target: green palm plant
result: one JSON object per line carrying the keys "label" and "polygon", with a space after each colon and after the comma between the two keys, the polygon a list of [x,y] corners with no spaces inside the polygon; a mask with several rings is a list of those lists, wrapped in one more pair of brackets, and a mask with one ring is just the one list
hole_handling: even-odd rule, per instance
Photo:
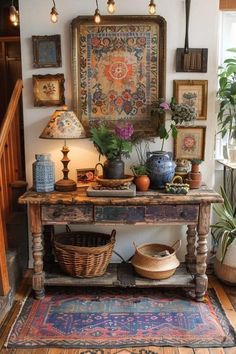
{"label": "green palm plant", "polygon": [[221,186],[221,194],[223,198],[224,202],[218,206],[218,204],[214,205],[213,209],[216,214],[220,220],[213,225],[211,225],[213,238],[214,246],[221,246],[221,257],[220,261],[223,262],[228,248],[233,241],[235,240],[236,236],[236,208],[233,208],[223,188]]}

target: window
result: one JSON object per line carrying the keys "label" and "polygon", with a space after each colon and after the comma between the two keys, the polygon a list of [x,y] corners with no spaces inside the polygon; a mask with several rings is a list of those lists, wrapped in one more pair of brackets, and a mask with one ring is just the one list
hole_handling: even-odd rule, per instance
{"label": "window", "polygon": [[[236,48],[236,11],[222,11],[220,20],[219,39],[219,66],[223,63],[225,59],[232,56],[232,53],[228,52],[227,49],[232,48]],[[226,147],[227,136],[222,139],[220,134],[216,135],[215,158],[220,159],[227,158]]]}

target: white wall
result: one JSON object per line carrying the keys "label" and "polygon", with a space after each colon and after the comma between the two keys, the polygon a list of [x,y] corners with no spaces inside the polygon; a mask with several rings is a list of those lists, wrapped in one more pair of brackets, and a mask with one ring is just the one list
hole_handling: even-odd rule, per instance
{"label": "white wall", "polygon": [[[60,161],[62,157],[60,150],[62,145],[61,141],[53,140],[42,140],[38,137],[49,119],[50,115],[57,107],[33,107],[32,74],[48,74],[65,73],[65,91],[66,103],[72,108],[71,71],[70,24],[72,19],[80,15],[93,15],[95,8],[95,0],[56,0],[57,9],[60,15],[58,24],[52,24],[49,18],[49,14],[52,6],[52,1],[46,0],[19,0],[20,6],[22,61],[24,86],[23,95],[27,179],[30,186],[32,182],[32,165],[36,153],[50,152],[56,164],[56,179],[61,178],[62,165]],[[218,50],[217,46],[218,26],[218,0],[193,0],[191,6],[190,21],[189,46],[193,48],[208,48],[208,73],[175,73],[175,54],[176,48],[183,48],[185,31],[185,15],[184,0],[156,0],[158,8],[158,14],[164,17],[167,22],[167,62],[166,85],[166,96],[169,101],[173,94],[173,80],[203,79],[208,81],[208,116],[207,121],[200,121],[199,124],[207,126],[206,137],[205,160],[202,167],[204,181],[212,188],[214,181],[214,163],[213,159],[214,137],[216,127],[215,100],[217,81],[217,58]],[[133,239],[136,244],[155,241],[170,244],[185,235],[185,228],[177,227],[115,226],[118,232],[117,244],[116,248],[126,259],[133,253]],[[62,68],[33,69],[32,63],[33,61],[31,35],[51,35],[60,33],[62,49]],[[70,141],[69,146],[71,150],[69,156],[71,160],[69,165],[71,178],[75,179],[75,168],[92,167],[98,162],[98,155],[90,141],[86,140]],[[117,15],[147,15],[148,0],[117,0]],[[99,0],[100,13],[106,15],[106,0]],[[172,151],[173,143],[170,139],[165,146],[166,150]],[[156,143],[152,145],[152,150],[158,150],[161,142],[156,138]],[[126,161],[127,169],[137,157],[133,154],[132,158]],[[111,227],[95,227],[110,233]],[[94,226],[86,226],[87,229],[93,230]],[[181,252],[183,255],[185,250],[183,245]]]}

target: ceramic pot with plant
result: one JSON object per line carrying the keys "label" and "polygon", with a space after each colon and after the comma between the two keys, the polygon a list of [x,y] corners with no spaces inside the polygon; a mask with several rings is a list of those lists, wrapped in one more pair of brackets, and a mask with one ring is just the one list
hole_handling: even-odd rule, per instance
{"label": "ceramic pot with plant", "polygon": [[234,285],[236,284],[236,257],[235,259],[236,251],[236,208],[233,207],[228,198],[223,188],[221,188],[221,194],[223,198],[224,204],[214,205],[213,209],[220,220],[213,225],[211,225],[213,240],[215,257],[214,268],[215,273],[219,279],[227,283]]}
{"label": "ceramic pot with plant", "polygon": [[202,180],[202,175],[200,169],[200,165],[202,162],[202,160],[198,159],[192,159],[191,162],[191,171],[187,174],[187,178],[185,179],[185,183],[187,183],[190,185],[190,189],[197,189],[201,186]]}
{"label": "ceramic pot with plant", "polygon": [[101,155],[106,157],[104,164],[99,163],[96,165],[101,165],[103,172],[103,178],[112,179],[122,179],[125,177],[124,172],[124,163],[121,158],[123,156],[128,159],[132,150],[132,144],[131,137],[134,131],[133,125],[129,123],[124,124],[120,124],[115,127],[115,131],[111,131],[106,127],[102,125],[91,129],[91,139],[94,145],[99,153],[99,160]]}
{"label": "ceramic pot with plant", "polygon": [[[227,147],[227,151],[229,162],[236,163],[236,74],[235,76],[236,71],[235,67],[236,63],[236,56],[230,58],[227,58],[224,62],[219,68],[219,89],[217,92],[217,96],[220,104],[219,111],[217,116],[218,124],[222,138],[228,135]],[[227,49],[229,52],[236,53],[236,48]]]}
{"label": "ceramic pot with plant", "polygon": [[141,165],[135,165],[131,167],[131,169],[134,175],[134,184],[135,184],[138,191],[146,191],[149,189],[150,183],[150,179],[148,175],[149,170],[148,169],[145,165],[139,164]]}

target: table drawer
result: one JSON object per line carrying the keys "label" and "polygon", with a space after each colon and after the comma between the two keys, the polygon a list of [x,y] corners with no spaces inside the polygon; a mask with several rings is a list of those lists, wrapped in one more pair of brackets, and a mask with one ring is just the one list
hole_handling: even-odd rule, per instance
{"label": "table drawer", "polygon": [[167,223],[177,223],[198,222],[199,205],[159,205],[137,206],[112,206],[95,206],[95,222],[103,222],[128,223]]}
{"label": "table drawer", "polygon": [[91,205],[49,205],[45,206],[46,205],[42,206],[42,221],[59,222],[74,222],[83,223],[92,222],[93,220],[93,206]]}
{"label": "table drawer", "polygon": [[197,222],[198,220],[199,206],[197,205],[150,205],[146,207],[146,222],[168,222],[172,223],[181,222]]}

